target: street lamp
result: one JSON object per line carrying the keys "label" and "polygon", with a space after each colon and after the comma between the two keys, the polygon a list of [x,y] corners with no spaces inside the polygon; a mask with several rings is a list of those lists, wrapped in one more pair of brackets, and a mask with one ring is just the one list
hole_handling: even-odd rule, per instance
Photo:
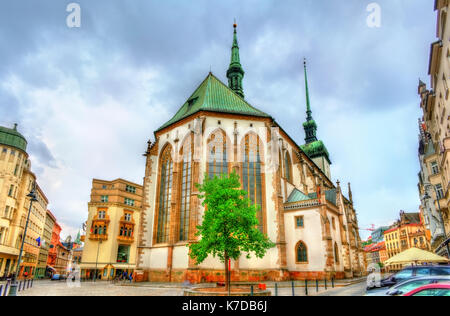
{"label": "street lamp", "polygon": [[[442,216],[439,200],[439,196],[435,186],[429,183],[424,183],[425,193],[423,197],[421,198],[425,201],[432,198],[431,197],[427,192],[427,188],[433,187],[434,190],[436,195],[436,199],[438,207],[438,210],[440,222],[442,226],[442,229],[444,237],[444,243],[447,236],[444,223]],[[447,243],[446,245],[447,255],[449,259],[450,257],[450,250],[449,243]]]}
{"label": "street lamp", "polygon": [[13,275],[10,289],[9,296],[17,296],[17,288],[18,286],[16,278],[18,273],[19,273],[20,266],[24,245],[27,232],[29,221],[31,211],[33,202],[37,202],[38,201],[36,197],[35,188],[35,182],[32,189],[28,195],[26,196],[30,198],[30,204],[27,216],[27,218],[22,238],[21,246],[20,250],[17,264],[15,272]]}
{"label": "street lamp", "polygon": [[96,282],[97,274],[97,267],[98,263],[99,249],[100,245],[102,242],[101,238],[98,243],[97,255],[96,259],[96,263],[94,275],[94,282]]}

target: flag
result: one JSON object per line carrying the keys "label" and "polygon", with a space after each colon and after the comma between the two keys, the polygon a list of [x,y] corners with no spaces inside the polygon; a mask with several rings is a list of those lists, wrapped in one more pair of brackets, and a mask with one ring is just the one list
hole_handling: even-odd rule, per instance
{"label": "flag", "polygon": [[40,245],[41,247],[41,240],[39,236],[36,240],[39,247]]}

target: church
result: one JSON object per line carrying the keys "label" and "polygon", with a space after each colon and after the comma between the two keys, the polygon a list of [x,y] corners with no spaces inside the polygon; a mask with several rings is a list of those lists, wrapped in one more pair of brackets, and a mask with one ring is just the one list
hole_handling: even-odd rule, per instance
{"label": "church", "polygon": [[212,256],[199,265],[188,256],[188,245],[197,241],[196,228],[200,223],[204,210],[195,184],[201,182],[206,174],[210,176],[230,173],[234,170],[240,176],[243,190],[247,191],[251,201],[261,207],[258,212],[259,228],[276,246],[268,250],[263,259],[242,257],[231,262],[231,281],[244,281],[293,280],[323,278],[348,278],[362,275],[365,271],[365,261],[358,230],[358,224],[349,183],[347,198],[343,195],[339,181],[335,184],[331,181],[330,156],[324,143],[317,138],[317,125],[313,118],[309,95],[306,62],[304,66],[306,93],[306,120],[303,124],[306,141],[300,145],[284,131],[272,116],[254,107],[245,99],[243,81],[245,73],[240,61],[237,33],[235,23],[230,65],[226,73],[228,80],[226,85],[210,72],[171,119],[154,132],[155,141],[148,141],[143,189],[143,203],[139,229],[136,271],[143,281],[188,282],[194,283],[224,281],[223,263]]}

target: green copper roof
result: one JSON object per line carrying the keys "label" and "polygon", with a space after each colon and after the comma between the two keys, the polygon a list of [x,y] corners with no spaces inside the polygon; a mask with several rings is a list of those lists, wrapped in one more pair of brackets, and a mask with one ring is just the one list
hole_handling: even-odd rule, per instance
{"label": "green copper roof", "polygon": [[[334,187],[333,189],[327,190],[325,192],[325,196],[326,200],[334,204],[335,205],[337,205],[336,198],[336,190]],[[311,199],[317,199],[317,193],[309,193],[308,196]]]}
{"label": "green copper roof", "polygon": [[314,158],[322,156],[326,156],[325,157],[330,164],[331,162],[329,158],[329,154],[327,149],[324,144],[321,140],[316,140],[316,141],[303,145],[299,146],[310,158]]}
{"label": "green copper roof", "polygon": [[210,72],[206,78],[195,91],[182,106],[175,115],[175,116],[158,129],[158,131],[187,117],[200,111],[206,111],[228,113],[262,117],[270,117],[269,115],[253,107],[223,83]]}
{"label": "green copper roof", "polygon": [[295,187],[294,189],[290,195],[289,194],[288,200],[287,202],[289,203],[302,201],[307,200],[313,199],[312,198],[306,195],[297,189]]}
{"label": "green copper roof", "polygon": [[17,130],[17,126],[16,123],[12,129],[0,126],[0,144],[1,144],[9,146],[14,147],[23,151],[26,152],[27,142],[24,136],[20,134]]}

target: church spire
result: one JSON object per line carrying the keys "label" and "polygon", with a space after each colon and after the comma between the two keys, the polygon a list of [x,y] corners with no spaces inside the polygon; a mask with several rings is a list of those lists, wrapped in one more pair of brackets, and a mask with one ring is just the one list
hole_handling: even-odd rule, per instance
{"label": "church spire", "polygon": [[312,117],[312,113],[310,103],[308,84],[307,74],[306,63],[306,59],[304,59],[304,74],[305,80],[306,102],[306,115],[307,113],[306,121],[303,125],[305,132],[305,140],[306,144],[308,144],[317,140],[316,134],[317,126],[315,122]]}
{"label": "church spire", "polygon": [[231,60],[229,68],[227,71],[228,84],[229,88],[233,90],[237,94],[243,98],[244,98],[244,95],[242,81],[245,73],[240,63],[239,49],[237,37],[237,30],[236,32],[237,25],[235,22],[233,26],[234,28],[233,42],[232,49]]}

